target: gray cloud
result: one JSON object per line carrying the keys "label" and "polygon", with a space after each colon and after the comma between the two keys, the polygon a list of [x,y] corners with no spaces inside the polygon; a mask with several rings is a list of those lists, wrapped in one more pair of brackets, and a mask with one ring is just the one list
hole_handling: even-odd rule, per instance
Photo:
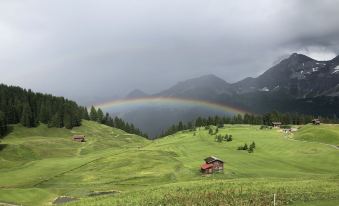
{"label": "gray cloud", "polygon": [[174,84],[178,81],[206,74],[213,73],[230,82],[236,81],[248,76],[256,76],[265,70],[278,60],[292,52],[301,52],[316,58],[330,58],[339,53],[339,1],[335,0],[318,1],[314,0],[263,0],[259,1],[243,0],[238,1],[206,0],[104,0],[100,1],[84,0],[33,1],[5,0],[0,2],[0,82],[22,86],[39,91],[68,96],[84,103],[118,97],[135,88],[139,88],[148,92],[155,92]]}

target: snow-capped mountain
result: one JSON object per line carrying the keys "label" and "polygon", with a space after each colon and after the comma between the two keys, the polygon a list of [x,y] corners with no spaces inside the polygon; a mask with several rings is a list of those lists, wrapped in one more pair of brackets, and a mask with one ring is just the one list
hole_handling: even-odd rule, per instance
{"label": "snow-capped mountain", "polygon": [[[222,104],[256,113],[261,113],[274,111],[319,114],[327,116],[336,114],[339,117],[339,56],[329,61],[318,61],[304,55],[294,53],[256,78],[249,77],[236,83],[231,84],[214,75],[207,75],[180,82],[168,89],[149,96],[175,97],[202,100]],[[171,124],[176,123],[181,120],[188,121],[199,116],[203,116],[216,115],[216,113],[199,108],[167,108],[156,107],[152,108],[144,108],[126,112],[124,118],[152,136],[159,135],[161,131],[168,128]],[[148,94],[138,91],[136,91],[127,96],[132,97],[142,97]]]}
{"label": "snow-capped mountain", "polygon": [[339,56],[329,61],[318,61],[304,55],[294,53],[288,58],[282,61],[265,72],[257,78],[248,78],[234,84],[232,85],[239,95],[241,94],[258,91],[267,92],[271,92],[282,91],[291,96],[299,98],[305,98],[321,96],[332,96],[336,94],[332,89],[337,87],[339,83]]}

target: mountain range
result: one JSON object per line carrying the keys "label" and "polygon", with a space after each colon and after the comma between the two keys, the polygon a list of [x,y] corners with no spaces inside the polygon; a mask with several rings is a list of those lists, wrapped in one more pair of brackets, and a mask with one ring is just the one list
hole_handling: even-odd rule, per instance
{"label": "mountain range", "polygon": [[[126,96],[126,98],[157,97],[172,97],[185,98],[208,101],[232,106],[255,113],[263,113],[272,111],[289,112],[295,112],[309,114],[330,116],[335,115],[339,115],[339,55],[330,61],[318,61],[302,54],[294,53],[256,78],[249,77],[235,83],[229,83],[218,77],[211,74],[195,78],[180,82],[170,88],[155,94],[150,95],[140,90],[135,90]],[[138,127],[152,136],[155,136],[172,124],[180,120],[189,121],[199,116],[217,115],[212,111],[202,111],[201,108],[167,108],[156,107],[152,108],[142,108],[127,112],[123,114],[123,118],[133,123]]]}

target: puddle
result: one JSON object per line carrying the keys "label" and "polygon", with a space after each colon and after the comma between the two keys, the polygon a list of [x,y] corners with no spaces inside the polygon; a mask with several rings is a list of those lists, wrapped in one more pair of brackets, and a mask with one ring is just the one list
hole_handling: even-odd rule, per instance
{"label": "puddle", "polygon": [[60,196],[56,198],[53,202],[53,204],[61,204],[70,202],[75,201],[80,199],[72,197],[64,196]]}

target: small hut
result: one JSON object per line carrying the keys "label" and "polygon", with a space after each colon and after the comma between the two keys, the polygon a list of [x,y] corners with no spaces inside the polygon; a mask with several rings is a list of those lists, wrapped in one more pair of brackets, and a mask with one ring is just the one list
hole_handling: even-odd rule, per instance
{"label": "small hut", "polygon": [[205,162],[202,166],[201,164],[201,172],[204,174],[211,174],[215,172],[223,172],[224,168],[224,162],[218,158],[213,156],[209,156],[211,157],[204,158]]}
{"label": "small hut", "polygon": [[313,119],[312,122],[312,124],[316,125],[320,125],[320,123],[321,123],[319,119]]}
{"label": "small hut", "polygon": [[276,128],[281,128],[279,127],[283,124],[280,122],[272,122],[273,127]]}
{"label": "small hut", "polygon": [[74,135],[73,137],[73,141],[81,142],[85,142],[85,135]]}

